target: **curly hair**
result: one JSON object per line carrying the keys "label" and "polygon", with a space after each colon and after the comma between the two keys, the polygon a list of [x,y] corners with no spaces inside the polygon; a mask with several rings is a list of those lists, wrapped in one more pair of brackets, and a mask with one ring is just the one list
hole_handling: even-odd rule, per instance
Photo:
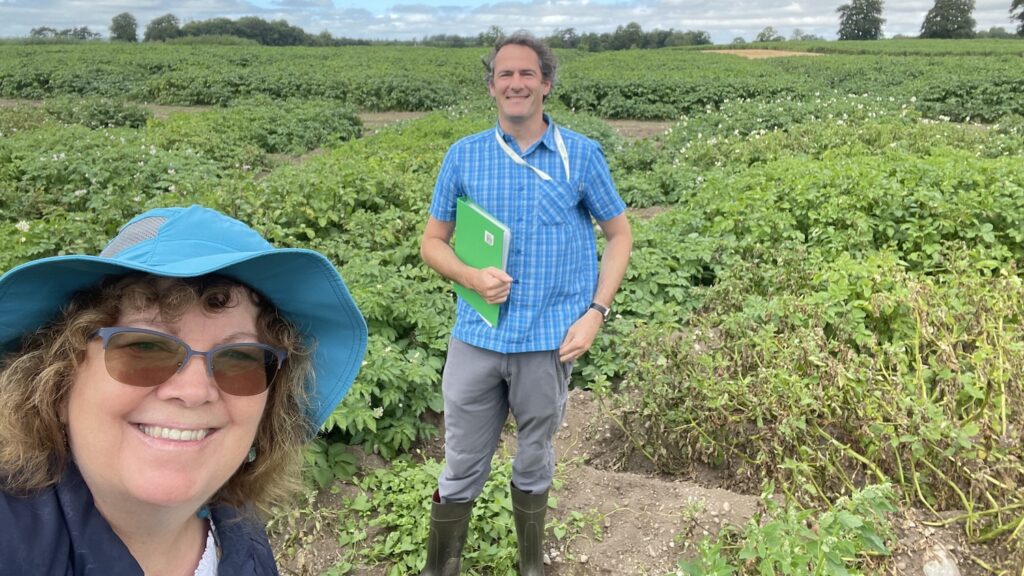
{"label": "curly hair", "polygon": [[244,507],[251,506],[266,512],[273,505],[286,503],[301,483],[301,446],[316,433],[307,415],[308,399],[305,383],[311,368],[310,353],[296,329],[280,315],[272,303],[248,287],[222,276],[212,275],[184,279],[134,274],[105,280],[99,285],[76,294],[55,320],[26,336],[19,351],[9,354],[0,365],[0,486],[13,493],[28,494],[58,483],[71,458],[62,413],[68,401],[73,378],[84,355],[88,341],[98,328],[114,324],[124,311],[157,310],[164,321],[175,321],[197,304],[209,315],[235,306],[246,293],[257,308],[256,329],[260,341],[287,351],[287,360],[270,387],[266,407],[254,440],[259,458],[240,467],[208,503]]}
{"label": "curly hair", "polygon": [[[557,71],[557,59],[553,51],[543,42],[525,30],[519,30],[511,35],[499,37],[495,45],[487,56],[483,58],[483,64],[485,68],[485,80],[489,86],[494,83],[494,63],[499,51],[506,46],[512,44],[526,47],[534,51],[537,55],[543,80],[550,82],[552,90],[554,89]],[[543,97],[546,101],[548,95]]]}

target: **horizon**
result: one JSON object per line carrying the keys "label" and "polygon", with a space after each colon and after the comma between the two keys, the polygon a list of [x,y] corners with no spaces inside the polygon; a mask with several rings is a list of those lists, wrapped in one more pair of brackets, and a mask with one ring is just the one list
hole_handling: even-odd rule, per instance
{"label": "horizon", "polygon": [[[111,18],[126,11],[136,17],[140,38],[150,20],[171,13],[183,23],[221,18],[237,19],[252,15],[268,21],[283,20],[313,35],[326,31],[333,37],[380,42],[408,42],[439,35],[474,37],[497,26],[507,33],[521,28],[541,37],[552,36],[555,30],[573,28],[578,34],[613,33],[616,28],[635,22],[645,30],[706,31],[714,44],[730,44],[738,36],[749,42],[761,31],[769,26],[788,40],[796,31],[834,41],[838,27],[837,7],[847,2],[800,2],[776,0],[718,3],[705,1],[645,0],[634,2],[591,0],[533,0],[490,3],[464,0],[421,0],[413,4],[323,0],[219,0],[181,5],[167,0],[154,0],[141,7],[123,0],[106,0],[83,7],[81,2],[67,0],[0,0],[0,39],[28,38],[33,28],[48,27],[60,30],[84,26],[108,39]],[[899,35],[918,36],[924,16],[935,2],[931,0],[904,0],[884,2],[882,16],[887,20],[882,30],[884,39]],[[1009,12],[1011,0],[978,0],[973,14],[978,32],[1000,27],[1012,33],[1017,27]]]}

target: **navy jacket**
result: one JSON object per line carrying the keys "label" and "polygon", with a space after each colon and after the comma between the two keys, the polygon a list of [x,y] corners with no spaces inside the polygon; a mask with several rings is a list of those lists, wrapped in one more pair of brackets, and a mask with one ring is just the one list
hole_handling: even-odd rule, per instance
{"label": "navy jacket", "polygon": [[[58,485],[27,498],[19,498],[0,491],[0,576],[46,575],[61,576],[143,576],[143,570],[94,505],[92,496],[77,468],[72,464]],[[267,536],[259,523],[248,519],[241,519],[238,510],[228,507],[211,507],[211,513],[221,545],[221,555],[217,572],[222,576],[248,575],[270,576],[278,574]]]}

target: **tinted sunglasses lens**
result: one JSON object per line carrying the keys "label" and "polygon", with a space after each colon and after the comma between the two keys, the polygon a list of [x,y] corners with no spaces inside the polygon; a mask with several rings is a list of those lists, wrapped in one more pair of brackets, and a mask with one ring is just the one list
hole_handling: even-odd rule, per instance
{"label": "tinted sunglasses lens", "polygon": [[278,364],[276,356],[270,351],[260,346],[244,345],[231,345],[219,349],[213,354],[212,361],[214,377],[220,389],[226,393],[239,396],[249,396],[259,394],[266,390],[277,374]]}
{"label": "tinted sunglasses lens", "polygon": [[106,368],[111,377],[118,381],[131,386],[148,387],[159,385],[175,374],[186,356],[186,350],[179,342],[158,335],[133,332],[121,332],[109,337],[104,355]]}

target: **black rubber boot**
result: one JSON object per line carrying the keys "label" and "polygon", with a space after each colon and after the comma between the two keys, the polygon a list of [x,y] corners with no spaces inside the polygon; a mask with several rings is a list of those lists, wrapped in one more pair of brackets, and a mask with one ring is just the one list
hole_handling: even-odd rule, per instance
{"label": "black rubber boot", "polygon": [[514,519],[517,535],[519,554],[519,572],[521,576],[544,576],[543,549],[543,544],[548,495],[547,491],[540,494],[530,494],[520,491],[512,484],[511,489]]}
{"label": "black rubber boot", "polygon": [[419,576],[459,576],[462,552],[466,539],[474,502],[440,504],[438,492],[435,492],[432,504],[430,528],[427,551],[427,562]]}

